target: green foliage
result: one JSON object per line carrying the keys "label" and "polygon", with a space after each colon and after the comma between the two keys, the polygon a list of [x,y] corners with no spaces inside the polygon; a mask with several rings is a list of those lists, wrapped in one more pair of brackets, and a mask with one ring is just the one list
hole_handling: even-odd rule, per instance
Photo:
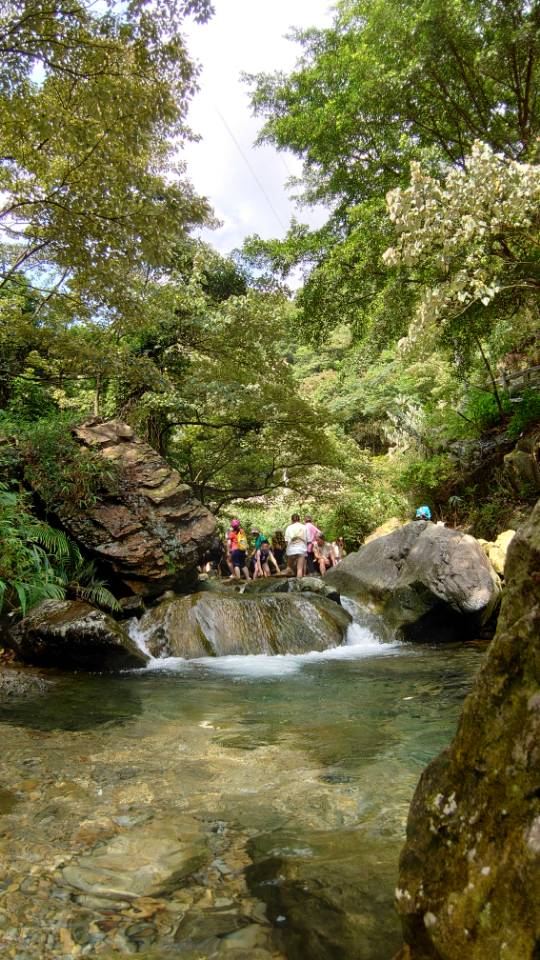
{"label": "green foliage", "polygon": [[195,87],[196,71],[188,56],[181,29],[186,15],[204,19],[212,12],[208,0],[164,0],[158,5],[143,2],[94,4],[89,0],[62,0],[48,7],[39,0],[8,0],[0,14],[0,110],[4,119],[0,184],[3,199],[0,214],[4,239],[0,288],[22,269],[28,270],[34,297],[32,313],[40,319],[61,310],[63,315],[87,318],[105,310],[111,319],[132,319],[142,308],[144,282],[170,262],[174,246],[189,226],[208,219],[207,203],[194,195],[174,157],[179,141],[191,136],[185,124],[186,107]]}
{"label": "green foliage", "polygon": [[65,416],[57,419],[45,419],[26,425],[22,451],[25,477],[40,497],[48,511],[52,512],[61,505],[70,509],[79,509],[90,506],[98,500],[102,491],[115,491],[118,478],[114,466],[89,450],[83,450],[72,435],[73,418]]}
{"label": "green foliage", "polygon": [[518,403],[512,405],[513,413],[507,427],[507,435],[512,438],[517,439],[524,430],[533,425],[540,424],[540,392],[532,390],[525,390]]}
{"label": "green foliage", "polygon": [[396,477],[396,483],[401,490],[408,495],[409,501],[413,504],[426,503],[433,508],[433,502],[435,493],[441,495],[441,490],[455,474],[455,465],[447,454],[438,454],[428,458],[414,459],[413,455],[403,459],[399,468],[399,472]]}
{"label": "green foliage", "polygon": [[5,604],[12,609],[21,609],[23,615],[30,606],[44,599],[63,599],[64,589],[55,571],[52,559],[62,560],[68,553],[68,542],[64,534],[35,519],[30,512],[28,498],[24,495],[11,490],[3,482],[0,486],[0,610]]}
{"label": "green foliage", "polygon": [[[485,391],[475,391],[470,394],[464,408],[464,414],[474,427],[474,434],[478,436],[488,431],[501,422],[501,410],[493,394]],[[505,394],[500,397],[504,413],[509,414],[512,408],[509,397]]]}

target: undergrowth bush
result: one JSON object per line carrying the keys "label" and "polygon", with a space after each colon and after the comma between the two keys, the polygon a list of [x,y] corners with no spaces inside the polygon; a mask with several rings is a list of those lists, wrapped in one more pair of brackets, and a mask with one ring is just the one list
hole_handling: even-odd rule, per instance
{"label": "undergrowth bush", "polygon": [[92,451],[81,448],[72,435],[73,418],[65,415],[54,419],[42,419],[24,426],[22,443],[25,478],[40,497],[48,510],[53,512],[59,505],[81,509],[95,504],[103,492],[114,493],[118,485],[118,473],[115,465],[108,462]]}

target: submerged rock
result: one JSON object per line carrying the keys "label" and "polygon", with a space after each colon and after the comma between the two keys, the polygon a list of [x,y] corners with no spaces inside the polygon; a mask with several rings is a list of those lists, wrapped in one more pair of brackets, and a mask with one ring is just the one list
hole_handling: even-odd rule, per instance
{"label": "submerged rock", "polygon": [[116,837],[104,846],[98,846],[91,854],[64,868],[62,874],[64,883],[83,894],[107,900],[128,901],[141,897],[155,897],[173,892],[184,879],[198,870],[209,858],[206,842],[199,823],[189,816],[175,817],[172,822],[157,820],[132,829]]}
{"label": "submerged rock", "polygon": [[527,523],[519,529],[509,548],[506,571],[508,584],[495,637],[471,694],[465,702],[458,730],[451,747],[434,760],[422,775],[410,808],[406,845],[402,853],[396,898],[407,946],[400,956],[409,960],[537,960],[540,936],[540,502]]}
{"label": "submerged rock", "polygon": [[136,594],[153,597],[161,595],[166,589],[192,586],[196,579],[198,562],[216,541],[216,523],[214,517],[194,496],[190,487],[182,482],[179,475],[150,445],[139,440],[128,425],[116,420],[106,421],[96,418],[76,428],[75,435],[82,447],[89,448],[114,466],[118,478],[114,494],[103,494],[99,501],[85,510],[66,504],[58,511],[60,520],[72,538],[115,575]]}
{"label": "submerged rock", "polygon": [[406,640],[425,641],[447,641],[471,638],[489,621],[498,606],[501,590],[499,579],[478,542],[469,535],[424,521],[415,521],[362,547],[359,552],[348,555],[338,566],[327,573],[325,579],[326,585],[336,587],[341,593],[366,604],[377,613]]}
{"label": "submerged rock", "polygon": [[82,601],[68,601],[46,600],[31,610],[27,616],[11,629],[8,638],[9,644],[23,661],[40,666],[54,666],[62,669],[75,670],[110,671],[140,667],[145,665],[149,658],[138,649],[125,630],[111,616]]}
{"label": "submerged rock", "polygon": [[[322,960],[390,956],[400,943],[400,933],[388,891],[391,887],[390,875],[393,869],[390,857],[381,857],[381,847],[372,862],[366,855],[366,839],[359,830],[351,830],[339,832],[319,830],[304,838],[296,833],[262,835],[249,842],[248,850],[254,862],[246,871],[247,882],[252,892],[267,904],[269,916],[281,933],[289,960]],[[374,915],[374,889],[381,890],[377,899],[377,915]],[[358,870],[359,859],[364,863],[363,876]]]}
{"label": "submerged rock", "polygon": [[146,613],[135,628],[153,656],[180,656],[189,659],[205,656],[221,656],[235,654],[267,654],[304,653],[311,650],[322,650],[339,645],[343,642],[346,629],[352,618],[335,603],[324,597],[302,595],[226,596],[216,593],[205,592],[191,596],[169,598]]}

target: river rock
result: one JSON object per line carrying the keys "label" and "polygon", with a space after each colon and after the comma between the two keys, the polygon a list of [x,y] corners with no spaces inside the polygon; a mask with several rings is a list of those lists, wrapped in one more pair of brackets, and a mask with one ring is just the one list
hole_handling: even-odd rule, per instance
{"label": "river rock", "polygon": [[216,522],[211,513],[194,497],[191,489],[154,449],[137,438],[129,426],[117,420],[104,421],[95,417],[75,429],[75,436],[83,448],[89,448],[114,465],[118,480],[113,494],[104,493],[98,502],[84,510],[67,503],[58,512],[59,518],[72,538],[124,583],[135,594],[153,597],[160,595],[170,588],[178,589],[193,585],[197,576],[197,565],[204,553],[216,544]]}
{"label": "river rock", "polygon": [[351,618],[340,606],[324,597],[303,595],[226,596],[209,591],[194,595],[167,599],[148,612],[133,628],[154,656],[179,656],[189,659],[200,657],[230,655],[304,653],[311,650],[322,650],[341,645]]}
{"label": "river rock", "polygon": [[381,616],[403,639],[418,641],[449,641],[473,638],[490,619],[498,607],[501,590],[499,579],[478,542],[470,535],[425,521],[414,521],[362,547],[358,552],[350,554],[326,574],[325,582],[345,595],[356,599]]}
{"label": "river rock", "polygon": [[504,576],[504,572],[508,548],[515,534],[515,530],[507,530],[498,535],[495,541],[488,541],[480,540],[478,541],[496,572],[500,576]]}
{"label": "river rock", "polygon": [[111,616],[83,601],[68,601],[45,600],[31,610],[27,616],[11,629],[8,641],[22,661],[41,666],[52,666],[72,670],[112,671],[144,666],[149,658],[138,649],[125,630]]}
{"label": "river rock", "polygon": [[108,900],[128,901],[141,897],[157,897],[171,893],[188,877],[202,867],[209,858],[208,848],[200,824],[193,818],[175,816],[171,821],[155,820],[117,836],[104,846],[98,846],[92,853],[65,867],[62,872],[63,883],[83,894]]}
{"label": "river rock", "polygon": [[400,956],[414,960],[536,960],[540,941],[540,502],[527,523],[517,531],[508,551],[507,584],[496,634],[472,691],[465,701],[456,736],[450,747],[428,766],[421,778],[411,805],[396,897],[407,947]]}

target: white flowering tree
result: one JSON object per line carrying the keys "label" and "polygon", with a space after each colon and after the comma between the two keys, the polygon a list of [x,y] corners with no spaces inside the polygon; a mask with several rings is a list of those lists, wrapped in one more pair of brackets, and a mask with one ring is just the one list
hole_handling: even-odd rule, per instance
{"label": "white flowering tree", "polygon": [[514,344],[519,340],[519,327],[538,326],[538,295],[540,288],[540,166],[513,161],[496,154],[486,144],[476,143],[463,168],[450,170],[444,182],[434,177],[416,163],[412,165],[410,187],[393,190],[387,196],[388,211],[398,233],[398,242],[384,253],[385,264],[413,270],[424,283],[406,339],[401,341],[401,349],[410,351],[429,350],[442,341],[452,345],[469,342],[474,344],[490,374],[496,398],[499,402],[492,370],[482,338],[489,336],[497,325],[512,323]]}

